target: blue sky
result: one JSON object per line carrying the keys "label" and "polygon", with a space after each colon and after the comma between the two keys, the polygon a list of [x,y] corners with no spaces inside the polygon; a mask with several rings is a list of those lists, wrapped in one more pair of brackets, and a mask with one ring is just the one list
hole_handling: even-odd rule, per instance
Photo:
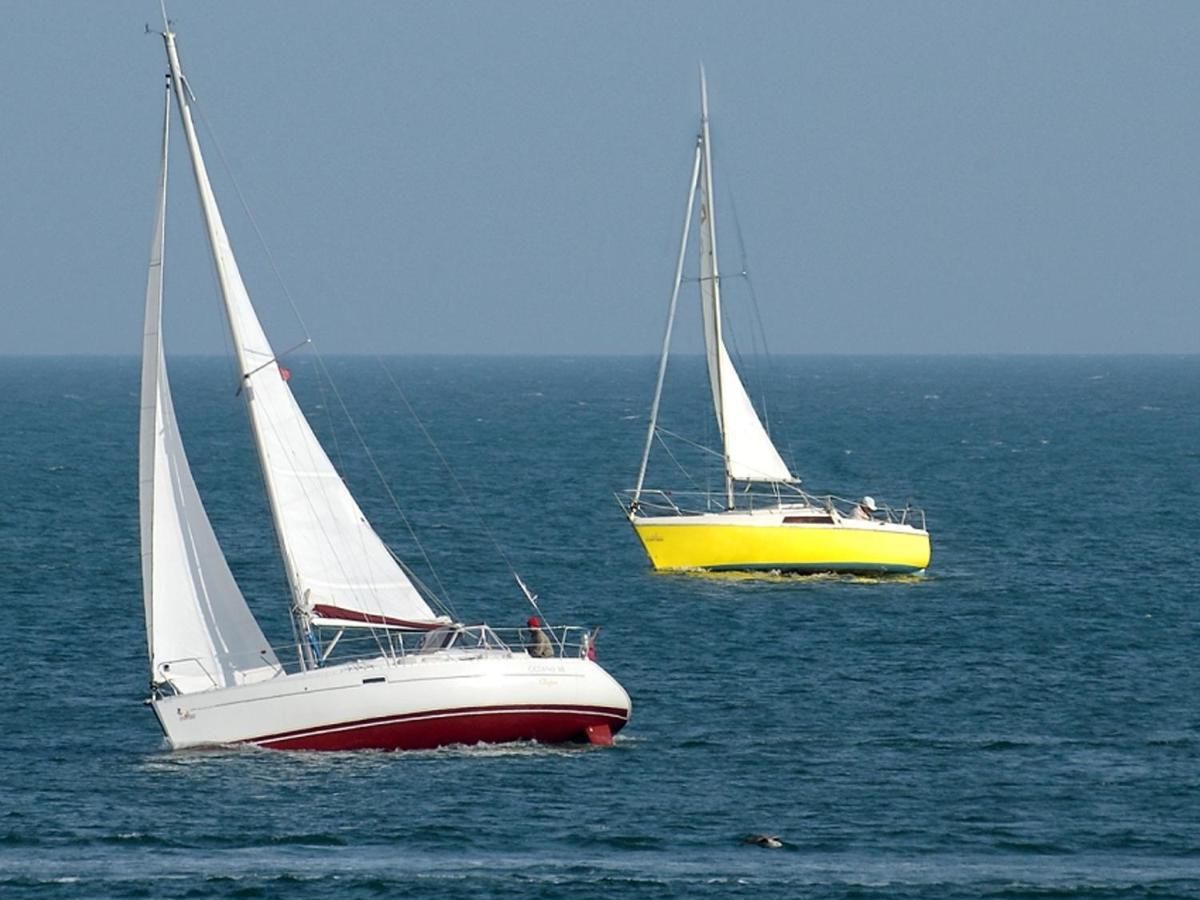
{"label": "blue sky", "polygon": [[[959,353],[1200,352],[1200,173],[1200,3],[776,3],[175,2],[170,5],[185,68],[211,133],[200,131],[246,278],[277,347],[292,346],[303,334],[222,164],[218,144],[285,284],[321,349],[331,353],[655,353],[660,341],[696,126],[698,62],[709,72],[722,265],[730,273],[742,265],[729,199],[734,200],[771,352]],[[2,3],[0,122],[0,353],[135,353],[138,347],[156,171],[164,62],[153,2]],[[188,170],[175,166],[168,250],[168,348],[175,353],[222,353],[226,341]],[[696,291],[685,288],[679,348],[698,352]]]}

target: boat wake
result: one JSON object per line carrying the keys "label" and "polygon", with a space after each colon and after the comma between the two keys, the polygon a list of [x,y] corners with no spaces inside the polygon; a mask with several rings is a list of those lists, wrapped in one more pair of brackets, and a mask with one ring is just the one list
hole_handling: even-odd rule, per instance
{"label": "boat wake", "polygon": [[652,575],[663,577],[688,577],[720,582],[729,582],[821,584],[828,583],[875,584],[924,584],[930,579],[924,572],[903,573],[858,574],[852,573],[784,571],[779,569],[714,571],[700,568],[651,571]]}

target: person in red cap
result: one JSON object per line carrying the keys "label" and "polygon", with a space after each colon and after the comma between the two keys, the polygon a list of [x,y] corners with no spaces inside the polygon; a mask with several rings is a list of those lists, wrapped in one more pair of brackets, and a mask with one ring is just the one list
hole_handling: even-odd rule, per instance
{"label": "person in red cap", "polygon": [[540,618],[533,616],[526,621],[529,629],[529,639],[527,643],[527,648],[530,655],[536,658],[551,658],[554,654],[552,646],[547,636],[541,629]]}

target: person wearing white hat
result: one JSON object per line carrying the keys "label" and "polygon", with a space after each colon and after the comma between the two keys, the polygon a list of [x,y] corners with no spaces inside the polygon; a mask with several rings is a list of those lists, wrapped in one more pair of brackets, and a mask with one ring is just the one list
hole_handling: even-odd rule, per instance
{"label": "person wearing white hat", "polygon": [[869,520],[873,519],[873,515],[877,508],[874,499],[870,496],[864,496],[860,502],[854,507],[850,514],[850,518],[862,520]]}

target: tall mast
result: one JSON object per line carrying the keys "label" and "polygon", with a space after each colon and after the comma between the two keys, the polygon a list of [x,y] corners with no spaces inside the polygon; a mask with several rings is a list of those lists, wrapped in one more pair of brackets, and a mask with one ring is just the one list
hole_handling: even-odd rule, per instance
{"label": "tall mast", "polygon": [[706,79],[703,65],[700,70],[701,112],[701,144],[703,152],[703,172],[701,218],[700,226],[704,231],[702,243],[702,256],[701,265],[701,290],[705,290],[705,280],[711,296],[711,327],[715,351],[710,351],[709,362],[719,429],[722,435],[726,501],[729,508],[733,508],[733,481],[731,472],[728,440],[725,436],[727,421],[720,361],[723,345],[720,294],[720,281],[716,240],[714,199],[712,185],[712,161]]}

